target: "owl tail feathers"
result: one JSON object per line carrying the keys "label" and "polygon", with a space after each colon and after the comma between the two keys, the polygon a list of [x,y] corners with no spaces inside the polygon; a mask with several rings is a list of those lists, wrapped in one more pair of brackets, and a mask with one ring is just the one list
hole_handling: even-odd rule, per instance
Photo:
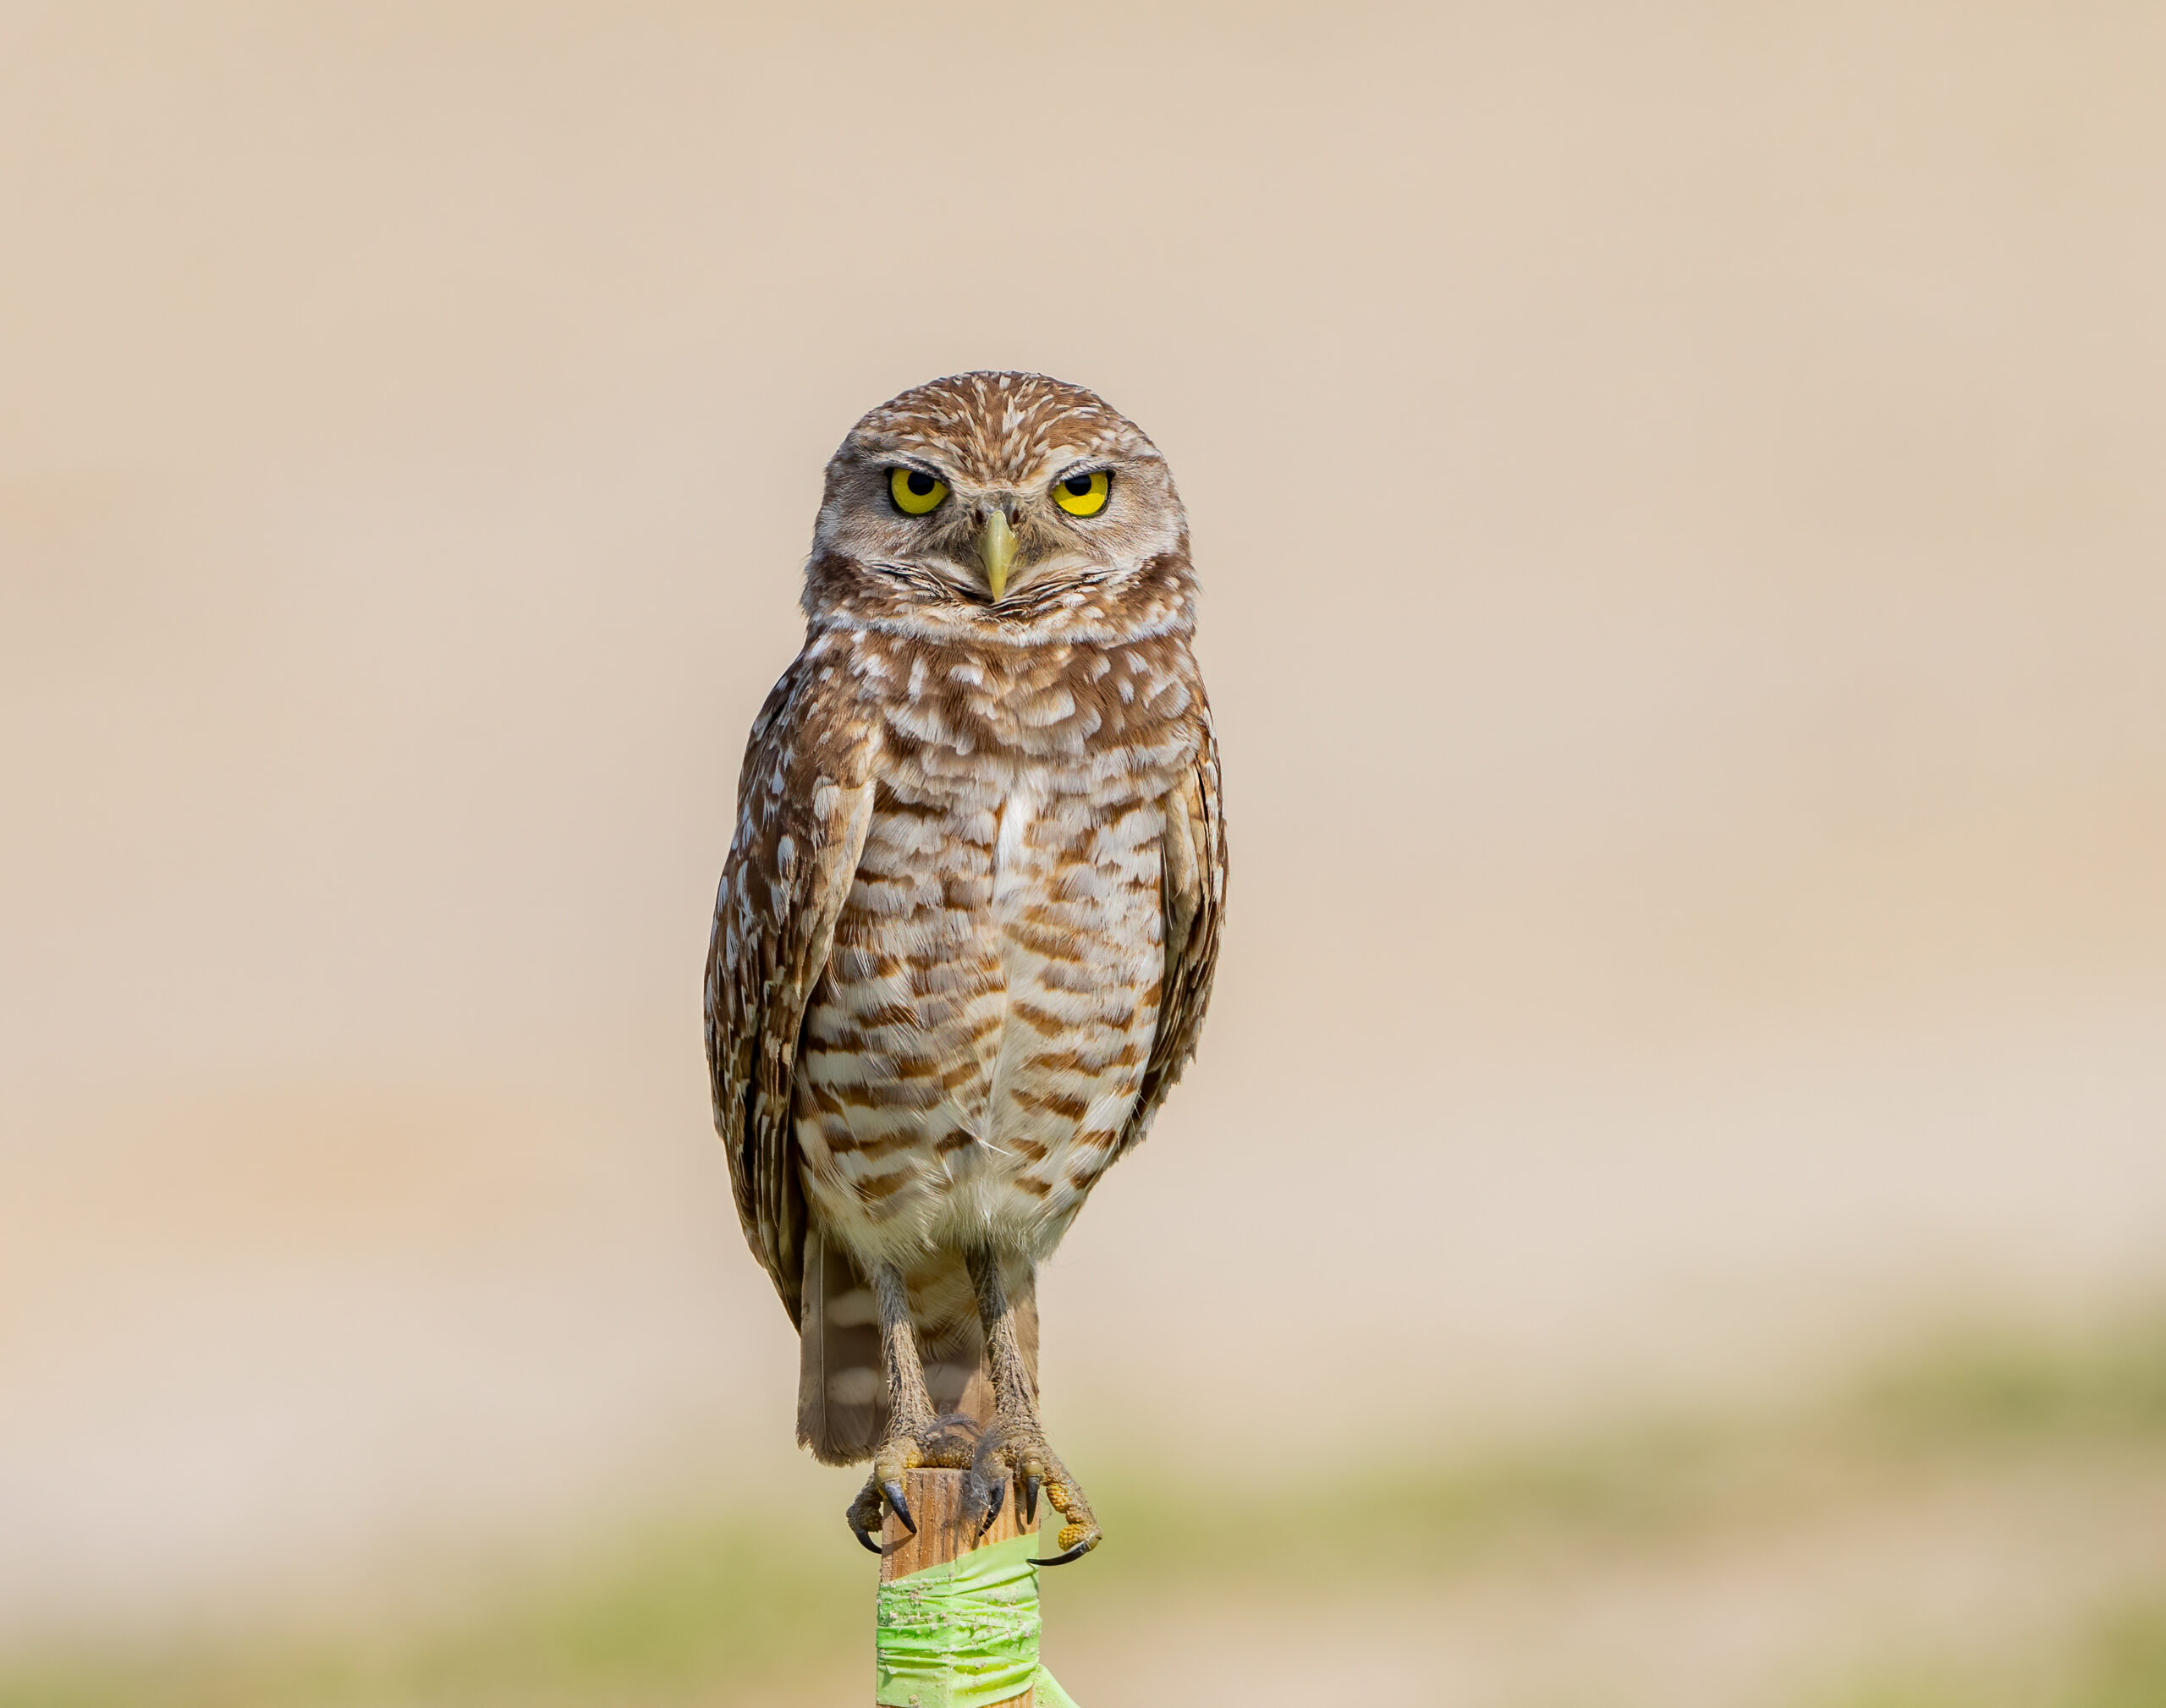
{"label": "owl tail feathers", "polygon": [[798,1439],[822,1464],[842,1464],[868,1459],[876,1450],[888,1415],[877,1302],[870,1287],[840,1244],[827,1238],[816,1221],[806,1227],[800,1323],[800,1340]]}
{"label": "owl tail feathers", "polygon": [[[822,1464],[846,1464],[872,1458],[888,1427],[889,1414],[877,1305],[872,1289],[849,1252],[813,1221],[806,1229],[801,1313],[798,1439]],[[918,1335],[927,1386],[937,1414],[965,1415],[981,1424],[992,1418],[993,1392],[983,1366],[982,1337],[973,1310],[941,1313],[946,1320],[929,1328],[921,1315]],[[1038,1323],[1034,1288],[1013,1300],[1019,1332],[1035,1381]],[[970,1298],[959,1260],[953,1277],[938,1276],[925,1288],[911,1277],[912,1302],[930,1293],[961,1304]]]}

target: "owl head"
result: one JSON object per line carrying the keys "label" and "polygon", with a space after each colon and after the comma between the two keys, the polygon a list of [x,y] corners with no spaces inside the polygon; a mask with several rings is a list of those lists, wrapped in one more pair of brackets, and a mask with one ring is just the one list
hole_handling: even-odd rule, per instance
{"label": "owl head", "polygon": [[855,426],[828,464],[805,598],[809,616],[843,605],[864,616],[871,607],[910,627],[1018,634],[1069,616],[1102,618],[1127,596],[1146,596],[1175,571],[1187,586],[1186,518],[1161,453],[1135,425],[1086,389],[1032,373],[976,372],[932,381],[874,409]]}

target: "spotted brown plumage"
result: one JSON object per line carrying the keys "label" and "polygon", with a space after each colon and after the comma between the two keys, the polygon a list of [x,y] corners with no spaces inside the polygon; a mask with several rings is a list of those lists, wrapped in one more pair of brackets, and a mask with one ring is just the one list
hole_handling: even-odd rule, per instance
{"label": "spotted brown plumage", "polygon": [[[866,415],[831,460],[805,582],[806,643],[755,720],[739,782],[738,821],[720,886],[706,981],[707,1034],[715,1110],[745,1233],[800,1334],[800,1438],[825,1461],[876,1461],[851,1519],[863,1539],[909,1464],[969,1459],[988,1511],[1017,1483],[1031,1505],[1041,1484],[1064,1517],[1060,1548],[1072,1557],[1098,1539],[1087,1502],[1045,1442],[1036,1415],[1035,1276],[1108,1167],[1140,1141],[1196,1045],[1217,958],[1226,870],[1218,752],[1191,645],[1196,597],[1184,513],[1161,455],[1139,430],[1088,392],[1035,375],[970,374],[921,386]],[[972,1434],[936,1420],[959,1411],[983,1426]]]}

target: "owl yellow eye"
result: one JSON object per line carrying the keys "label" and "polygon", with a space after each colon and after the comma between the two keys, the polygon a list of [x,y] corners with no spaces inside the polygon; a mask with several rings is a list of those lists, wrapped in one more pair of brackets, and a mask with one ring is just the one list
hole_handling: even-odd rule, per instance
{"label": "owl yellow eye", "polygon": [[1065,513],[1082,518],[1094,515],[1104,508],[1109,497],[1110,475],[1102,470],[1087,474],[1077,474],[1057,483],[1053,492],[1056,503]]}
{"label": "owl yellow eye", "polygon": [[892,471],[889,484],[891,495],[895,506],[906,515],[921,516],[929,513],[942,503],[950,490],[943,481],[921,470],[898,468]]}

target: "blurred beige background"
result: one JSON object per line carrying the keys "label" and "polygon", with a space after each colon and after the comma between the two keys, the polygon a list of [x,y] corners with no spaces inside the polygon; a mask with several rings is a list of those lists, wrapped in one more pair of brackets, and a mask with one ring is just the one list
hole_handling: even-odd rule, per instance
{"label": "blurred beige background", "polygon": [[546,1548],[686,1490],[835,1516],[850,1490],[792,1451],[793,1339],[738,1233],[706,1110],[697,982],[745,726],[797,642],[796,580],[826,456],[864,408],[941,371],[1034,367],[1099,388],[1167,450],[1191,511],[1235,845],[1232,929],[1205,1051],[1148,1147],[1102,1190],[1045,1282],[1049,1414],[1073,1452],[1201,1479],[1290,1463],[1380,1470],[1614,1416],[1791,1403],[1954,1322],[2078,1334],[2141,1307],[2166,1277],[2166,12],[2117,5],[828,8],[14,4],[0,12],[0,1646],[254,1627],[497,1548]]}

